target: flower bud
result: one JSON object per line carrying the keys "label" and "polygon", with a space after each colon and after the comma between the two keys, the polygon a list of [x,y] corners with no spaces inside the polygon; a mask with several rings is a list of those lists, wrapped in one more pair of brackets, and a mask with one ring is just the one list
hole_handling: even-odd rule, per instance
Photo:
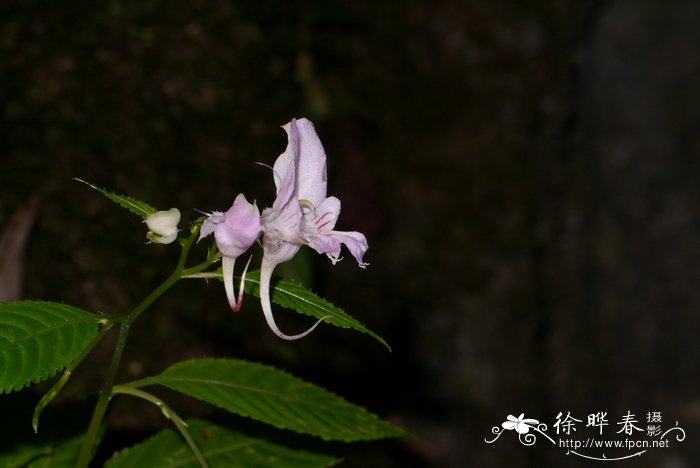
{"label": "flower bud", "polygon": [[178,229],[177,228],[181,216],[180,212],[176,207],[166,211],[158,211],[147,216],[144,222],[148,225],[149,231],[146,236],[151,243],[170,244],[177,238]]}

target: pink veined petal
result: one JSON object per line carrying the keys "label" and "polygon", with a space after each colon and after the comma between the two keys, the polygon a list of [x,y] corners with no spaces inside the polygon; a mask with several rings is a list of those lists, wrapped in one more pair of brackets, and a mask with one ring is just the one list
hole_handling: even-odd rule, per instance
{"label": "pink veined petal", "polygon": [[313,212],[305,214],[305,221],[303,229],[308,233],[312,234],[322,233],[333,229],[339,216],[341,208],[341,201],[335,197],[328,197],[319,204],[314,206]]}
{"label": "pink veined petal", "polygon": [[313,211],[304,214],[301,230],[309,246],[319,253],[325,253],[334,264],[340,260],[341,244],[345,244],[355,258],[361,268],[365,268],[368,264],[363,261],[363,256],[368,249],[367,241],[364,235],[355,231],[350,232],[333,230],[341,208],[341,201],[335,197],[329,197],[321,202]]}
{"label": "pink veined petal", "polygon": [[271,308],[269,287],[272,273],[278,263],[264,256],[262,261],[260,277],[260,292],[261,304],[266,321],[271,330],[279,337],[286,340],[296,340],[304,337],[313,331],[326,317],[318,319],[316,323],[304,332],[296,335],[287,335],[280,331],[274,319]]}
{"label": "pink veined petal", "polygon": [[[319,253],[321,254],[325,254],[336,257],[340,254],[341,248],[341,244],[337,239],[330,235],[316,235],[314,236],[309,236],[309,241],[308,245]],[[334,264],[339,259],[335,259]]]}
{"label": "pink veined petal", "polygon": [[326,198],[327,186],[326,154],[312,122],[305,118],[294,119],[288,124],[290,129],[296,127],[299,143],[299,156],[296,160],[296,190],[298,199],[310,201],[314,205],[318,205]]}
{"label": "pink veined petal", "polygon": [[341,260],[340,256],[340,244],[345,244],[361,268],[364,268],[370,264],[363,261],[363,256],[368,249],[368,245],[365,235],[355,231],[350,232],[340,231],[331,231],[311,238],[309,245],[320,253],[326,253],[330,260],[334,264]]}

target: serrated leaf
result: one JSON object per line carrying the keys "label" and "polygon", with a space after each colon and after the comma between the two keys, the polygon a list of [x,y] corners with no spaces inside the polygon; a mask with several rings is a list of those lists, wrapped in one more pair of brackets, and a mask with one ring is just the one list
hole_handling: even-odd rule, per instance
{"label": "serrated leaf", "polygon": [[405,435],[404,431],[381,419],[359,406],[352,404],[328,391],[270,366],[240,360],[218,359],[199,359],[176,363],[159,375],[132,383],[133,386],[162,385],[243,416],[249,417],[283,429],[288,429],[317,436],[327,440],[353,441],[378,439]]}
{"label": "serrated leaf", "polygon": [[40,382],[66,367],[91,341],[97,335],[99,318],[95,314],[63,304],[34,301],[0,303],[0,393],[19,390],[33,382]]}
{"label": "serrated leaf", "polygon": [[[334,465],[338,460],[330,456],[295,450],[260,439],[251,437],[208,422],[199,420],[189,420],[188,429],[211,468],[222,467],[230,468],[241,467],[251,467],[320,468]],[[157,468],[166,467],[192,468],[200,467],[188,446],[179,434],[171,429],[167,429],[139,444],[124,450],[107,462],[104,468],[121,468],[142,467]]]}
{"label": "serrated leaf", "polygon": [[117,194],[98,187],[93,184],[78,178],[73,179],[87,185],[103,194],[104,196],[145,220],[148,215],[159,211],[146,203],[129,196]]}
{"label": "serrated leaf", "polygon": [[[391,348],[385,340],[341,309],[297,283],[274,276],[271,286],[271,301],[281,306],[294,310],[302,314],[320,318],[326,317],[324,322],[343,328],[353,329],[369,335],[381,343],[391,352]],[[245,284],[245,292],[260,298],[260,269],[247,272]],[[188,276],[192,278],[216,278],[222,280],[223,276],[220,268],[215,272],[202,273]]]}

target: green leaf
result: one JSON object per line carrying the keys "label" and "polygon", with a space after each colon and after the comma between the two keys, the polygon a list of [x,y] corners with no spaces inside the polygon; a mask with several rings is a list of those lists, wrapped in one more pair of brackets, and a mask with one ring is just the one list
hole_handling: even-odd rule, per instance
{"label": "green leaf", "polygon": [[151,214],[157,212],[155,208],[143,202],[132,197],[117,194],[98,187],[84,180],[75,177],[74,180],[81,182],[100,192],[109,199],[144,219]]}
{"label": "green leaf", "polygon": [[68,365],[91,341],[97,335],[99,318],[94,314],[66,305],[51,302],[21,301],[0,303],[0,393],[19,390],[33,382],[36,383],[50,377]]}
{"label": "green leaf", "polygon": [[84,434],[80,434],[69,438],[58,441],[51,441],[43,439],[33,444],[23,442],[12,447],[12,451],[8,453],[0,453],[0,466],[4,468],[74,468]]}
{"label": "green leaf", "polygon": [[0,453],[0,466],[8,468],[23,467],[27,466],[31,461],[36,460],[41,457],[47,457],[51,455],[53,451],[53,444],[49,441],[45,440],[41,440],[36,443],[23,442],[13,444],[11,452],[4,452]]}
{"label": "green leaf", "polygon": [[406,435],[404,431],[383,420],[359,406],[352,404],[324,389],[269,366],[238,360],[216,359],[199,359],[176,363],[159,375],[131,383],[133,387],[158,384],[186,394],[234,413],[261,421],[276,427],[313,435],[328,440],[354,441],[361,440],[372,440]]}
{"label": "green leaf", "polygon": [[53,451],[48,455],[40,457],[35,460],[31,463],[27,465],[27,468],[74,468],[84,437],[84,433],[65,440],[58,443],[53,447]]}
{"label": "green leaf", "polygon": [[[340,461],[332,457],[299,450],[294,450],[256,438],[251,437],[205,421],[197,420],[188,421],[189,430],[211,467],[261,467],[318,468],[331,466]],[[106,464],[105,468],[158,467],[200,467],[194,456],[180,435],[171,429],[167,429],[143,442],[120,452]]]}
{"label": "green leaf", "polygon": [[[302,314],[320,318],[328,317],[323,321],[339,327],[353,329],[369,335],[381,343],[391,352],[391,348],[387,342],[360,322],[349,315],[341,309],[295,282],[281,279],[275,276],[271,288],[271,300],[280,306],[294,310]],[[245,288],[246,293],[260,297],[259,287],[260,283],[260,270],[255,270],[247,273],[246,277]],[[220,267],[217,271],[191,275],[187,278],[214,278],[222,280],[223,276]]]}

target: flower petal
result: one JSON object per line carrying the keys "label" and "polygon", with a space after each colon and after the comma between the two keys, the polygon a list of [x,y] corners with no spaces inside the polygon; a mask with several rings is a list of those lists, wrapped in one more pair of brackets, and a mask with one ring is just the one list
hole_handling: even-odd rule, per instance
{"label": "flower petal", "polygon": [[301,246],[294,244],[285,241],[275,234],[266,232],[263,238],[263,249],[264,257],[271,263],[278,264],[290,260],[298,251]]}
{"label": "flower petal", "polygon": [[167,236],[162,236],[152,232],[148,231],[146,235],[147,238],[150,242],[160,244],[169,244],[176,240],[177,236],[177,230],[171,234]]}
{"label": "flower petal", "polygon": [[180,211],[176,208],[171,208],[170,210],[164,211],[159,211],[151,214],[146,217],[145,222],[150,230],[155,234],[165,237],[171,236],[172,234],[177,232],[177,226],[181,217]]}
{"label": "flower petal", "polygon": [[198,239],[198,243],[202,239],[208,236],[214,232],[216,227],[219,223],[223,222],[225,218],[222,212],[215,211],[209,215],[203,222],[200,228],[200,234]]}
{"label": "flower petal", "polygon": [[310,201],[314,205],[318,205],[326,198],[327,186],[326,154],[312,122],[305,118],[293,119],[288,125],[291,131],[292,127],[296,127],[299,140],[299,156],[296,162],[296,186],[298,199]]}
{"label": "flower petal", "polygon": [[214,232],[218,248],[223,256],[234,257],[238,257],[248,249],[255,241],[261,232],[262,228],[259,210],[255,205],[248,202],[243,194],[239,194],[231,207],[224,215],[224,220],[216,225]]}
{"label": "flower petal", "polygon": [[273,210],[280,211],[294,199],[296,194],[296,169],[300,152],[300,144],[298,130],[293,121],[283,126],[288,135],[288,144],[285,152],[280,155],[275,162],[273,168],[273,176],[277,192],[277,196],[272,207]]}
{"label": "flower petal", "polygon": [[262,216],[262,227],[267,237],[275,236],[284,241],[289,243],[302,244],[304,241],[300,232],[300,221],[302,217],[301,209],[298,203],[289,203],[281,209],[268,208],[263,211]]}
{"label": "flower petal", "polygon": [[345,244],[361,268],[364,268],[370,264],[363,261],[363,256],[368,249],[368,245],[365,235],[355,231],[350,232],[340,231],[331,231],[325,234],[310,237],[309,242],[309,246],[320,253],[326,253],[330,260],[334,264],[341,260],[340,254],[341,248],[341,244]]}
{"label": "flower petal", "polygon": [[306,232],[312,234],[322,233],[333,229],[339,216],[341,208],[341,204],[339,199],[335,197],[329,197],[317,205],[314,205],[312,210],[304,215],[304,221],[302,229]]}

